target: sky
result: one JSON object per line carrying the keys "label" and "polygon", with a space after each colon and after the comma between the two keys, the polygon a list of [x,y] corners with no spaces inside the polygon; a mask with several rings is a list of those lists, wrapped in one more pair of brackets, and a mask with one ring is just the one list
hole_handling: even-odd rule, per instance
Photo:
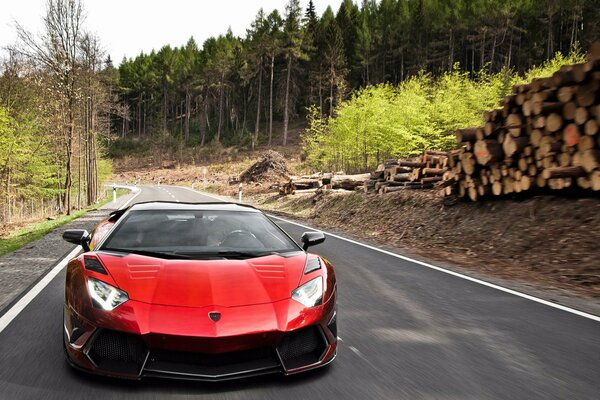
{"label": "sky", "polygon": [[[134,57],[143,51],[147,53],[164,45],[180,46],[186,43],[192,35],[200,46],[209,37],[225,33],[230,26],[235,35],[244,36],[247,29],[261,7],[267,12],[277,9],[283,14],[286,0],[121,0],[82,0],[86,16],[85,27],[99,36],[101,44],[117,65],[125,57]],[[40,32],[43,27],[42,19],[45,13],[46,0],[1,0],[0,9],[0,49],[16,42],[15,21],[32,32]],[[342,0],[313,0],[319,15],[323,13],[329,4],[336,12]],[[301,0],[302,8],[306,7],[308,0]]]}

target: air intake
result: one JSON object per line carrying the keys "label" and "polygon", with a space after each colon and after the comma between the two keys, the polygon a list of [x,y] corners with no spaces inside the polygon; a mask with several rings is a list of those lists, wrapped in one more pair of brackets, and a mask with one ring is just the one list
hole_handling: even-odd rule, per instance
{"label": "air intake", "polygon": [[282,340],[277,350],[285,369],[290,370],[313,364],[319,362],[323,356],[327,347],[327,341],[321,329],[317,326],[306,328],[287,334]]}

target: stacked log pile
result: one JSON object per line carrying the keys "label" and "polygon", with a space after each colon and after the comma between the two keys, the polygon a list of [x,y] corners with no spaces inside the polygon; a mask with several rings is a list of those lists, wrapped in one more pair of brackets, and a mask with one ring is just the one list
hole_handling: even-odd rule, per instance
{"label": "stacked log pile", "polygon": [[448,158],[449,171],[444,174],[444,195],[456,194],[460,197],[469,197],[473,202],[484,196],[496,196],[542,188],[559,189],[574,187],[599,191],[600,185],[600,41],[593,46],[588,62],[563,67],[550,78],[537,79],[528,84],[516,85],[511,95],[507,96],[501,103],[502,108],[485,112],[485,126],[456,130],[456,137],[462,148],[457,152],[453,152]]}
{"label": "stacked log pile", "polygon": [[427,189],[432,188],[436,185],[443,185],[444,175],[448,169],[448,163],[451,153],[435,151],[425,151],[423,155],[415,158],[405,159],[394,159],[388,160],[375,171],[370,174],[370,179],[364,183],[364,191],[368,193],[376,192],[380,194],[404,190],[419,189]]}

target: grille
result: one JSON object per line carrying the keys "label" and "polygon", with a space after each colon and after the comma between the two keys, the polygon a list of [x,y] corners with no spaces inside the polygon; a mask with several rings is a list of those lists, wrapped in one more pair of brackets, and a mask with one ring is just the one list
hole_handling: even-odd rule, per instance
{"label": "grille", "polygon": [[305,328],[286,335],[281,342],[277,349],[286,370],[294,369],[316,363],[321,359],[327,347],[327,343],[325,338],[318,326]]}
{"label": "grille", "polygon": [[267,372],[280,371],[280,365],[273,348],[263,348],[251,350],[217,354],[192,353],[161,350],[152,350],[144,370],[144,374],[160,374],[164,375],[175,374],[184,374],[189,376],[211,378],[217,379],[235,375],[242,375],[259,373],[263,371]]}
{"label": "grille", "polygon": [[146,353],[146,347],[139,336],[108,330],[102,330],[96,336],[88,354],[91,359],[99,368],[119,372],[138,373],[144,361]]}

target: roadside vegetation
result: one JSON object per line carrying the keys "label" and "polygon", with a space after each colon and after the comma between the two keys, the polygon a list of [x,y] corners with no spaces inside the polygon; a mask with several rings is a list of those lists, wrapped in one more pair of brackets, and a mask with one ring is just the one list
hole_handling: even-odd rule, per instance
{"label": "roadside vegetation", "polygon": [[386,84],[365,87],[354,92],[352,96],[337,107],[333,117],[323,116],[317,107],[310,107],[309,124],[303,139],[303,150],[308,166],[314,170],[355,172],[372,170],[385,159],[418,155],[426,149],[450,150],[456,147],[455,129],[483,125],[483,111],[498,107],[499,101],[509,93],[514,84],[529,82],[535,78],[549,77],[563,65],[583,62],[585,58],[581,52],[573,51],[567,56],[558,53],[551,59],[520,74],[512,70],[504,69],[496,73],[490,73],[488,69],[481,70],[472,80],[469,73],[460,69],[458,64],[452,70],[436,76],[423,72],[404,81],[398,85]]}
{"label": "roadside vegetation", "polygon": [[85,29],[85,14],[79,1],[48,0],[42,32],[34,33],[17,24],[18,43],[0,53],[0,194],[0,223],[6,224],[63,213],[68,215],[74,210],[81,210],[99,200],[102,181],[112,173],[110,163],[102,157],[101,138],[109,134],[112,100],[109,95],[111,75],[115,70],[106,65],[103,51],[98,38]]}
{"label": "roadside vegetation", "polygon": [[[95,210],[112,201],[112,192],[100,201],[93,205],[76,211],[68,215],[64,215],[54,218],[50,218],[42,222],[35,222],[17,230],[6,233],[0,237],[0,256],[10,253],[21,248],[27,244],[40,238],[57,228],[62,226],[84,215],[90,211]],[[128,192],[123,189],[117,189],[117,196],[119,197]]]}

